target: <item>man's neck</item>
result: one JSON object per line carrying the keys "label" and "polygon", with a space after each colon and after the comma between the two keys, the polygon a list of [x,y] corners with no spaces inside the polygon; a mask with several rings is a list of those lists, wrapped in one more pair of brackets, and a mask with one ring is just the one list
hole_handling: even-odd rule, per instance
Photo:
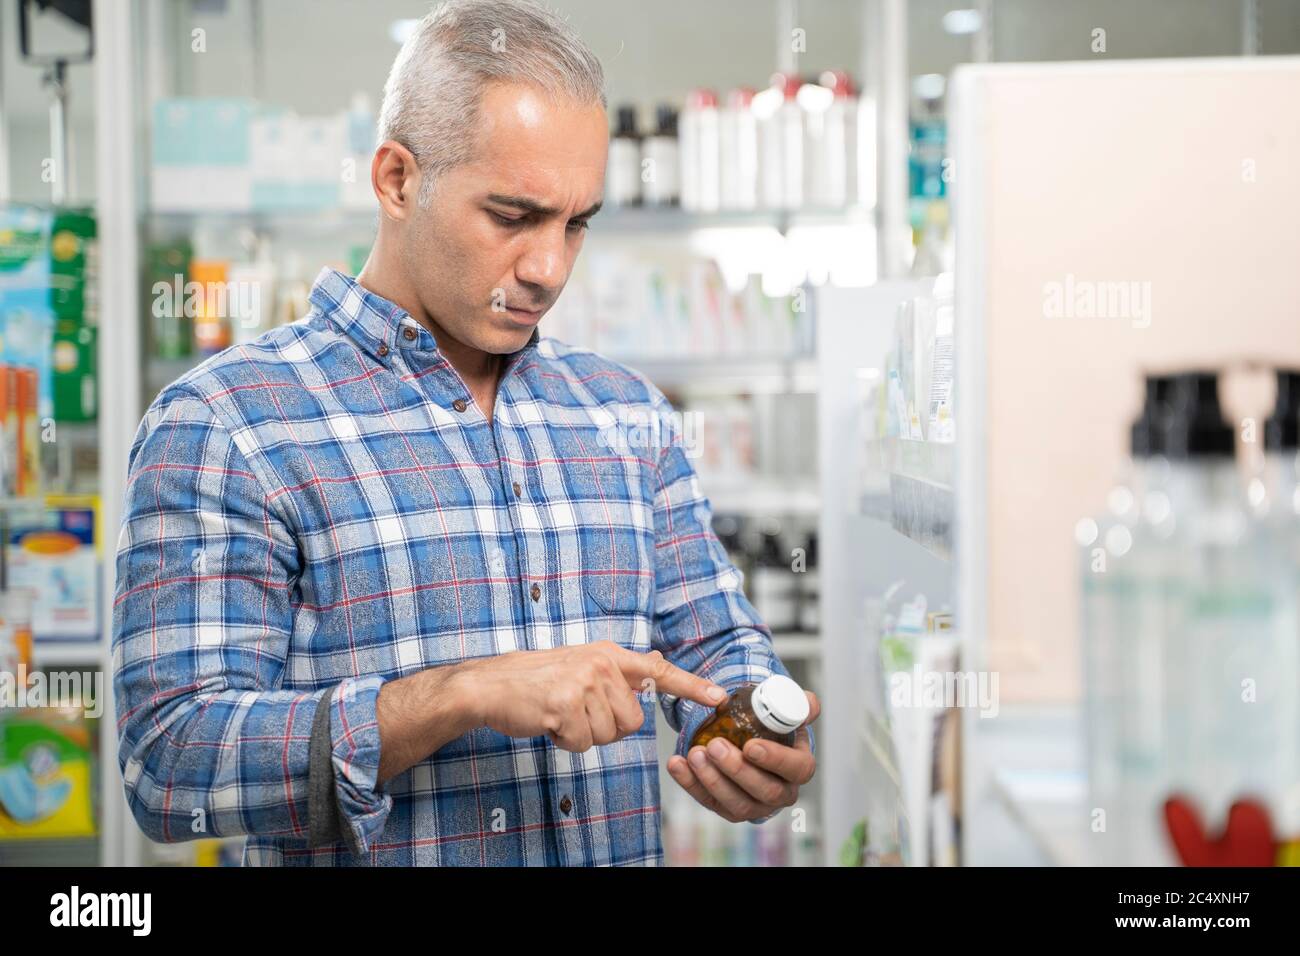
{"label": "man's neck", "polygon": [[456,371],[471,391],[477,395],[496,388],[504,366],[504,356],[475,349],[453,338],[420,304],[418,298],[405,289],[402,283],[385,280],[368,261],[355,280],[364,288],[392,302],[402,308],[433,335],[440,353]]}
{"label": "man's neck", "polygon": [[430,316],[411,314],[433,334],[439,351],[459,374],[469,388],[477,394],[481,389],[495,388],[499,381],[504,363],[504,356],[475,349],[454,339]]}

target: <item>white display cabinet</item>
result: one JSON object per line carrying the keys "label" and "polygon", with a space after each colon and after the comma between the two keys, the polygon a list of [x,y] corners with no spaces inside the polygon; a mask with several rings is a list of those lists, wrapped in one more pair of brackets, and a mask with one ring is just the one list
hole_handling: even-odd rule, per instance
{"label": "white display cabinet", "polygon": [[[886,615],[897,616],[903,602],[924,594],[928,611],[952,610],[955,578],[951,554],[953,444],[904,433],[900,435],[896,419],[876,399],[887,395],[887,377],[899,350],[900,312],[914,302],[935,302],[936,279],[885,280],[865,289],[825,289],[819,326],[821,514],[825,705],[819,729],[831,759],[823,763],[828,865],[840,863],[840,850],[855,826],[866,820],[871,860],[886,864],[927,857],[932,835],[927,824],[930,803],[927,729],[933,730],[935,713],[930,708],[903,706],[891,709],[881,647]],[[952,633],[934,636],[952,648]]]}
{"label": "white display cabinet", "polygon": [[[1081,518],[1100,513],[1125,457],[1129,425],[1139,412],[1143,372],[1231,368],[1249,360],[1275,368],[1300,365],[1300,284],[1292,211],[1300,211],[1300,180],[1286,172],[1300,163],[1300,128],[1282,119],[1277,107],[1300,94],[1300,58],[1263,58],[961,67],[954,77],[953,131],[957,357],[956,608],[965,666],[999,676],[1000,710],[995,720],[967,714],[963,782],[968,788],[967,862],[1095,862],[1098,844],[1084,770],[1078,552],[1073,530]],[[1228,376],[1219,388],[1225,413],[1234,426],[1268,413],[1270,387]],[[1023,856],[1013,838],[989,839],[1019,829],[1040,855]],[[1128,292],[1126,308],[1110,309],[1116,288]],[[1072,288],[1078,308],[1059,309],[1060,297]],[[1089,309],[1083,292],[1104,293]],[[1224,808],[1210,806],[1206,820],[1216,821]],[[1166,846],[1159,862],[1175,862]]]}
{"label": "white display cabinet", "polygon": [[[1288,173],[1300,158],[1300,128],[1281,122],[1275,107],[1300,93],[1300,59],[1279,58],[963,67],[954,75],[952,112],[956,251],[954,444],[936,446],[928,434],[865,438],[863,391],[880,384],[890,351],[899,349],[899,304],[933,292],[930,279],[823,295],[819,340],[821,391],[826,738],[836,757],[854,751],[858,758],[827,765],[827,863],[858,822],[868,821],[872,862],[944,863],[925,800],[937,797],[934,741],[887,719],[879,636],[894,633],[914,594],[926,595],[926,610],[951,609],[957,672],[985,683],[993,705],[960,707],[960,861],[965,865],[1024,863],[1087,864],[1099,860],[1085,772],[1076,522],[1100,511],[1124,460],[1129,424],[1138,413],[1143,371],[1187,368],[1294,367],[1300,363],[1298,251],[1289,210],[1300,211],[1300,181]],[[1129,314],[1118,316],[1054,312],[1051,297],[1073,283],[1138,283]],[[1228,420],[1242,424],[1268,414],[1270,385],[1228,376],[1221,387]],[[1278,839],[1295,839],[1282,819]]]}

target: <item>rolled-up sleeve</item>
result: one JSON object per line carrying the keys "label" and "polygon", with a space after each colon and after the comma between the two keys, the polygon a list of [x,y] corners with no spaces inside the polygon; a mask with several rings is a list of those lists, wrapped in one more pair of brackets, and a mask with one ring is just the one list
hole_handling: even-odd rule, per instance
{"label": "rolled-up sleeve", "polygon": [[[664,436],[655,471],[655,612],[654,647],[676,666],[717,683],[729,691],[745,684],[756,683],[774,674],[791,676],[773,649],[771,633],[743,591],[743,573],[734,566],[712,529],[712,508],[689,457],[676,414],[662,392],[650,384],[659,435]],[[659,699],[669,725],[678,732],[676,753],[686,756],[690,741],[713,710],[696,702],[662,694]],[[814,731],[808,726],[809,743],[815,753]]]}
{"label": "rolled-up sleeve", "polygon": [[[118,551],[113,626],[114,691],[118,716],[119,756],[128,803],[139,825],[152,840],[166,842],[243,834],[307,840],[323,831],[311,821],[311,745],[313,727],[326,726],[338,829],[354,853],[364,853],[382,831],[393,801],[376,787],[381,746],[375,708],[383,677],[360,675],[321,689],[297,690],[283,687],[292,634],[294,586],[300,571],[300,554],[292,531],[234,437],[201,397],[173,385],[150,407],[133,443]],[[315,718],[328,696],[327,725]]]}

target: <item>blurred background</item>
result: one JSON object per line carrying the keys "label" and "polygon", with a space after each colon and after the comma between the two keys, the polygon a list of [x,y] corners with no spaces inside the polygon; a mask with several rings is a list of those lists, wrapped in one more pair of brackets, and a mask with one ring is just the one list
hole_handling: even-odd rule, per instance
{"label": "blurred background", "polygon": [[[936,865],[1137,863],[1300,862],[1300,643],[1296,468],[1300,128],[1300,3],[1295,0],[661,0],[657,3],[557,0],[606,69],[612,135],[605,205],[543,334],[595,349],[646,372],[699,427],[696,462],[721,537],[795,679],[822,698],[818,772],[795,809],[760,827],[728,824],[698,807],[663,773],[664,844],[669,865]],[[143,411],[163,386],[212,353],[306,314],[309,285],[324,265],[358,272],[376,232],[369,169],[383,82],[401,42],[429,5],[395,0],[0,0],[0,672],[86,675],[35,707],[13,695],[0,705],[0,865],[238,865],[239,840],[152,845],[126,811],[116,756],[108,623],[128,450]],[[258,288],[257,308],[235,321],[224,308],[157,308],[190,281]]]}

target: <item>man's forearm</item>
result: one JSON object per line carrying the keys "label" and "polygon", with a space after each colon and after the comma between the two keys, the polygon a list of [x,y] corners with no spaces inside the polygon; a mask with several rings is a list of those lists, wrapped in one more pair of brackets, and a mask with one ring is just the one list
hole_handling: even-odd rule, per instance
{"label": "man's forearm", "polygon": [[447,743],[463,735],[481,724],[476,701],[470,690],[469,672],[473,665],[469,662],[427,669],[405,678],[385,683],[379,693],[376,710],[381,744],[378,780],[380,785],[424,759]]}

